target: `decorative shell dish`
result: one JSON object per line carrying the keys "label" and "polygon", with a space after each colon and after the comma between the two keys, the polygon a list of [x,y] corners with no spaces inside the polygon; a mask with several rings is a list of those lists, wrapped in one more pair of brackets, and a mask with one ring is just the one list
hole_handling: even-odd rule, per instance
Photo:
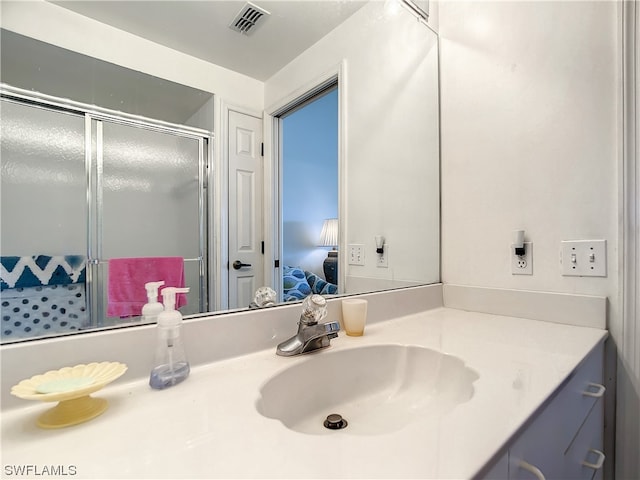
{"label": "decorative shell dish", "polygon": [[89,396],[116,379],[126,372],[127,365],[117,362],[102,362],[98,363],[83,364],[46,372],[22,381],[12,387],[11,393],[20,398],[28,400],[38,400],[47,402],[56,401],[60,402],[57,406],[47,411],[40,416],[37,423],[41,428],[58,428],[77,424],[95,417],[105,411],[108,405],[106,400],[93,398]]}

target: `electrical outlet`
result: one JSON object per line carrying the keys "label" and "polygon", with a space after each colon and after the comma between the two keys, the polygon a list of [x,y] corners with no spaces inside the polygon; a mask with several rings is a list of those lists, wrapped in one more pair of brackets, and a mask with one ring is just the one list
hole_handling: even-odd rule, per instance
{"label": "electrical outlet", "polygon": [[388,244],[384,244],[384,250],[382,254],[378,254],[376,251],[376,266],[382,268],[388,268],[388,262],[389,248]]}
{"label": "electrical outlet", "polygon": [[511,270],[513,275],[533,275],[532,266],[532,242],[524,242],[525,254],[521,256],[515,255],[515,246],[511,243],[509,252],[511,259]]}
{"label": "electrical outlet", "polygon": [[348,247],[348,255],[349,253],[348,261],[349,265],[360,265],[365,266],[365,252],[364,245],[360,244],[349,244]]}

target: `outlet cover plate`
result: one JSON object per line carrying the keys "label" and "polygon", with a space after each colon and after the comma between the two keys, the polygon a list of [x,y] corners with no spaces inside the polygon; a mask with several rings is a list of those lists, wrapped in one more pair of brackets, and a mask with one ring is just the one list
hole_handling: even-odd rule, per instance
{"label": "outlet cover plate", "polygon": [[578,240],[576,241],[561,241],[561,270],[563,276],[588,276],[607,277],[606,256],[606,240]]}
{"label": "outlet cover plate", "polygon": [[525,254],[521,256],[515,255],[515,245],[511,244],[510,246],[511,268],[511,273],[514,275],[533,275],[532,265],[533,267],[532,258],[532,242],[524,242]]}
{"label": "outlet cover plate", "polygon": [[376,251],[376,266],[382,268],[388,268],[388,262],[389,248],[388,244],[384,244],[384,249],[383,254],[378,254]]}

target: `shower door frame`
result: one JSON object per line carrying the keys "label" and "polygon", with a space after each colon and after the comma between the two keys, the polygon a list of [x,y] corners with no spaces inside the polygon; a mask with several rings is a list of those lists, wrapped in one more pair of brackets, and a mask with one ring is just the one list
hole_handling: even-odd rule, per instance
{"label": "shower door frame", "polygon": [[[101,221],[102,207],[103,128],[104,122],[123,125],[191,139],[198,141],[198,186],[199,250],[197,258],[185,258],[185,261],[199,261],[199,309],[200,313],[208,311],[213,299],[210,294],[208,277],[211,245],[209,235],[209,188],[211,184],[209,163],[212,157],[213,132],[206,130],[120,112],[22,89],[5,84],[0,84],[0,97],[5,100],[22,105],[84,117],[84,145],[86,184],[86,213],[87,217],[86,247],[86,295],[87,309],[90,313],[90,328],[99,328],[105,326],[106,309],[103,304],[104,286],[99,276],[98,267],[108,262],[102,259],[102,226]],[[96,154],[94,158],[93,146],[95,121]]]}

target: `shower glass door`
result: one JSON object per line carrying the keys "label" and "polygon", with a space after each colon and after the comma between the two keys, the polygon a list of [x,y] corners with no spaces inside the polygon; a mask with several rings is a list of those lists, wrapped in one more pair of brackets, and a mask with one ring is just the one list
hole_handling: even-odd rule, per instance
{"label": "shower glass door", "polygon": [[201,139],[124,123],[93,119],[91,128],[95,135],[95,168],[94,187],[96,227],[93,237],[92,246],[100,261],[94,264],[99,291],[103,292],[96,309],[105,313],[98,318],[106,318],[107,325],[117,323],[117,318],[107,318],[105,305],[108,301],[108,260],[114,258],[184,257],[185,285],[190,288],[186,305],[180,311],[186,315],[207,311],[206,292],[206,247],[204,235],[204,143]]}
{"label": "shower glass door", "polygon": [[[128,313],[125,318],[108,317],[109,285],[128,281],[122,278],[109,277],[109,260],[116,258],[136,259],[142,266],[151,257],[163,257],[154,264],[165,262],[167,256],[184,258],[184,285],[190,288],[186,304],[179,310],[185,315],[208,311],[207,163],[208,137],[205,131],[146,119],[131,118],[67,103],[60,99],[34,97],[3,92],[0,138],[1,171],[0,286],[1,342],[47,336],[141,320],[137,313]],[[132,281],[132,288],[144,298],[144,282]]]}
{"label": "shower glass door", "polygon": [[87,217],[84,120],[84,116],[1,99],[2,120],[0,134],[0,243],[2,288],[0,292],[1,302],[1,338],[3,342],[48,335],[70,333],[86,328],[90,323],[86,302],[84,275],[87,247]]}

